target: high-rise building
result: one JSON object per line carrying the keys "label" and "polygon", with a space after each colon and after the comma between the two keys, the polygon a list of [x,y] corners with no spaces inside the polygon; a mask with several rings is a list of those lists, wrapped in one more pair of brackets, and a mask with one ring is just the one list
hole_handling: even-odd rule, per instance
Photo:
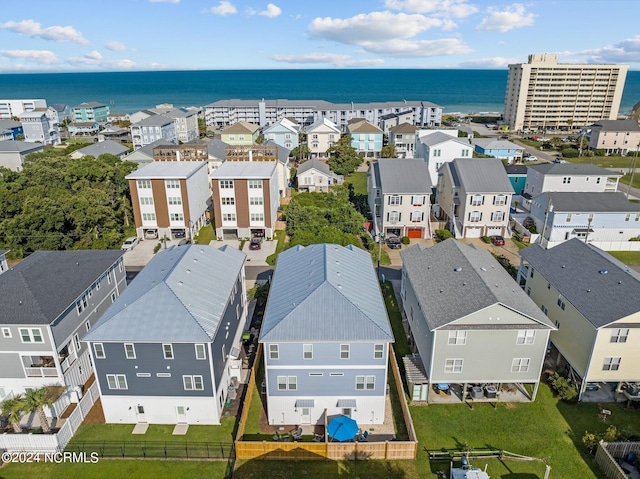
{"label": "high-rise building", "polygon": [[530,130],[584,127],[602,119],[616,120],[624,87],[628,65],[606,64],[568,64],[558,63],[558,54],[533,54],[528,56],[528,63],[509,65],[505,104],[504,119],[512,130]]}

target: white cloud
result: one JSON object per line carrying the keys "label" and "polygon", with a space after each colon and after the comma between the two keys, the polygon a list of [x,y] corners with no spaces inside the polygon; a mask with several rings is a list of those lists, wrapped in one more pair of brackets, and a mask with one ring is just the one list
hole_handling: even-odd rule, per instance
{"label": "white cloud", "polygon": [[449,39],[425,40],[403,40],[397,39],[384,42],[373,42],[361,44],[362,48],[367,52],[384,56],[411,58],[423,58],[430,57],[471,53],[473,50],[459,39],[451,38]]}
{"label": "white cloud", "polygon": [[487,12],[489,16],[484,18],[480,24],[475,29],[479,31],[493,31],[506,32],[515,28],[533,25],[536,15],[532,13],[527,13],[525,5],[517,3],[500,10],[494,7],[490,7]]}
{"label": "white cloud", "polygon": [[96,50],[95,50],[85,54],[85,58],[95,60],[100,60],[103,58],[101,53]]}
{"label": "white cloud", "polygon": [[43,64],[47,65],[51,65],[59,63],[55,53],[47,50],[0,50],[0,55],[12,59],[19,59],[25,61]]}
{"label": "white cloud", "polygon": [[475,5],[467,3],[467,0],[385,0],[384,4],[386,8],[401,11],[413,13],[425,13],[432,14],[436,16],[463,18],[475,13],[479,10]]}
{"label": "white cloud", "polygon": [[489,58],[484,58],[472,60],[460,63],[459,67],[463,68],[474,69],[506,69],[509,64],[519,63],[519,60],[515,58],[495,57]]}
{"label": "white cloud", "polygon": [[81,32],[79,32],[71,26],[54,26],[43,28],[40,23],[30,19],[18,22],[10,21],[0,24],[0,29],[5,29],[31,37],[39,37],[46,40],[50,40],[58,42],[71,42],[83,45],[88,45],[89,41],[84,38]]}
{"label": "white cloud", "polygon": [[155,70],[168,69],[167,65],[154,62],[144,62],[140,63],[127,59],[123,59],[109,60],[101,58],[92,58],[87,55],[81,58],[74,57],[68,58],[64,62],[77,67],[80,66],[90,67],[91,70],[104,70],[108,71],[129,70]]}
{"label": "white cloud", "polygon": [[276,4],[269,3],[267,6],[266,10],[258,12],[258,15],[264,16],[270,18],[274,18],[280,15],[282,12],[281,8],[275,5]]}
{"label": "white cloud", "polygon": [[125,44],[121,42],[113,40],[110,40],[105,43],[105,48],[112,51],[117,51],[134,50],[130,48]]}
{"label": "white cloud", "polygon": [[228,1],[224,0],[221,0],[217,6],[209,8],[210,13],[217,15],[224,16],[237,13],[236,7]]}
{"label": "white cloud", "polygon": [[640,62],[640,34],[636,36],[602,48],[585,50],[576,52],[564,52],[560,55],[588,57],[588,62],[599,63],[613,63],[636,62]]}
{"label": "white cloud", "polygon": [[374,12],[367,14],[361,14],[345,19],[327,17],[323,18],[315,18],[308,27],[309,33],[315,37],[353,45],[360,45],[365,42],[384,42],[392,39],[413,37],[419,33],[444,24],[441,19],[431,18],[416,14],[393,13],[386,11],[384,12]]}
{"label": "white cloud", "polygon": [[293,64],[330,64],[337,67],[367,67],[378,66],[385,62],[381,59],[352,59],[350,55],[342,54],[320,53],[309,53],[311,54],[287,55],[274,55],[270,56],[271,59],[278,62]]}

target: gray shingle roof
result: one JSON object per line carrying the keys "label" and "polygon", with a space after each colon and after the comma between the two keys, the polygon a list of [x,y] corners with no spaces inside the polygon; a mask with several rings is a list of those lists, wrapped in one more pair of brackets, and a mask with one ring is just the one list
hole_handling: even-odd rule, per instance
{"label": "gray shingle roof", "polygon": [[188,178],[201,168],[205,167],[206,161],[155,161],[142,166],[125,177],[127,179],[173,179]]}
{"label": "gray shingle roof", "polygon": [[5,141],[0,141],[0,152],[18,152],[22,153],[34,151],[43,150],[44,146],[38,143],[28,142],[12,140],[7,140]]}
{"label": "gray shingle roof", "polygon": [[421,159],[380,159],[372,163],[373,172],[377,186],[380,188],[383,194],[402,194],[421,193],[430,194],[431,190],[432,184],[428,169],[428,165]]}
{"label": "gray shingle roof", "polygon": [[173,119],[165,115],[157,114],[159,115],[153,115],[141,120],[133,125],[131,126],[163,126],[167,124],[173,123]]}
{"label": "gray shingle roof", "polygon": [[[538,245],[534,245],[520,251],[521,257],[559,291],[560,294],[597,328],[605,326],[612,322],[640,311],[640,274],[606,253],[575,238],[549,249],[543,249]],[[606,275],[600,272],[607,271]]]}
{"label": "gray shingle roof", "polygon": [[421,136],[420,141],[424,144],[430,146],[434,146],[443,143],[447,141],[453,141],[460,144],[472,148],[468,140],[458,138],[439,131],[438,131],[422,137]]}
{"label": "gray shingle roof", "polygon": [[5,130],[17,128],[22,126],[23,125],[19,122],[11,119],[0,119],[0,131]]}
{"label": "gray shingle roof", "polygon": [[529,168],[525,165],[511,164],[507,165],[504,165],[505,170],[508,176],[509,175],[526,175],[527,173],[527,168]]}
{"label": "gray shingle roof", "polygon": [[[627,200],[624,193],[620,192],[547,192],[536,197],[546,197],[551,199],[554,211],[559,212],[583,212],[587,213],[604,212],[614,212],[619,213],[636,212],[640,212],[640,203],[631,202]],[[548,200],[543,202],[548,205]]]}
{"label": "gray shingle roof", "polygon": [[467,193],[513,193],[513,189],[505,170],[501,160],[493,158],[483,158],[467,159],[457,158],[448,164],[451,169],[455,169],[458,178]]}
{"label": "gray shingle roof", "polygon": [[370,256],[367,252],[352,245],[346,247],[330,244],[314,244],[306,247],[296,246],[279,254],[262,327],[260,341],[374,341],[393,342],[393,336],[380,289]]}
{"label": "gray shingle roof", "polygon": [[401,124],[394,126],[389,129],[390,132],[396,134],[416,134],[417,127],[414,125],[410,123],[401,123]]}
{"label": "gray shingle roof", "polygon": [[602,131],[623,132],[635,132],[640,131],[640,126],[635,120],[629,119],[624,120],[600,120],[595,123],[591,128]]}
{"label": "gray shingle roof", "polygon": [[125,153],[129,152],[129,148],[121,144],[121,143],[110,140],[106,140],[88,146],[78,150],[75,150],[84,155],[92,156],[97,157],[102,154],[111,154],[117,156],[121,155]]}
{"label": "gray shingle roof", "polygon": [[[409,248],[401,252],[404,268],[415,292],[421,308],[425,315],[430,330],[445,327],[454,321],[495,304],[501,304],[538,323],[540,327],[553,329],[553,325],[550,321],[496,260],[487,251],[449,239],[430,248],[424,248],[419,245]],[[460,271],[453,270],[461,267]]]}
{"label": "gray shingle roof", "polygon": [[209,155],[219,159],[224,160],[226,156],[226,152],[225,149],[230,145],[224,142],[218,138],[214,138],[207,142],[206,142],[208,153]]}
{"label": "gray shingle roof", "polygon": [[0,324],[50,324],[71,305],[122,256],[123,252],[119,250],[79,250],[77,251],[37,251],[4,273],[0,277]]}
{"label": "gray shingle roof", "polygon": [[166,146],[174,144],[164,139],[159,139],[145,146],[135,150],[123,159],[126,160],[128,156],[135,155],[135,156],[144,155],[148,156],[150,160],[153,160],[153,149],[157,147]]}
{"label": "gray shingle roof", "polygon": [[109,308],[84,339],[91,341],[210,341],[214,338],[235,284],[238,275],[243,267],[246,255],[237,249],[225,246],[218,249],[205,245],[173,246],[157,254]]}
{"label": "gray shingle roof", "polygon": [[298,175],[307,171],[313,168],[323,173],[328,176],[331,176],[332,173],[329,166],[326,163],[316,159],[311,159],[302,163],[298,168],[297,173]]}
{"label": "gray shingle roof", "polygon": [[490,139],[483,138],[477,139],[474,138],[473,143],[479,146],[484,149],[515,150],[524,150],[524,147],[511,142],[506,140]]}
{"label": "gray shingle roof", "polygon": [[96,108],[105,107],[106,105],[102,103],[92,101],[90,102],[84,102],[73,108]]}
{"label": "gray shingle roof", "polygon": [[588,176],[597,175],[607,177],[621,176],[620,174],[600,167],[596,165],[588,163],[583,164],[571,163],[543,163],[541,164],[531,165],[527,167],[545,175],[590,175]]}

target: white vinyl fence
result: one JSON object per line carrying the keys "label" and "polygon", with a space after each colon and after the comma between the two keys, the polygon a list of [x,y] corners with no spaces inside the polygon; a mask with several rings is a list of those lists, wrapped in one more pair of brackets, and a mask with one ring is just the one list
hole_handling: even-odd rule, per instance
{"label": "white vinyl fence", "polygon": [[70,441],[73,436],[96,401],[99,397],[99,392],[97,382],[94,382],[82,398],[73,412],[56,434],[17,434],[7,433],[0,435],[0,450],[5,450],[11,452],[40,452],[45,453],[62,452]]}

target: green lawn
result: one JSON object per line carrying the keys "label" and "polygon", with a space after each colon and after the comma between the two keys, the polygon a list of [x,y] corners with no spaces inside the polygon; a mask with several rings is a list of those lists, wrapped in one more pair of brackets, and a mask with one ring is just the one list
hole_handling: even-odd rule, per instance
{"label": "green lawn", "polygon": [[227,461],[216,462],[202,461],[170,461],[160,460],[156,461],[140,460],[115,460],[99,459],[99,463],[93,464],[63,463],[59,464],[52,463],[8,464],[0,469],[0,479],[22,479],[26,478],[51,479],[86,478],[97,479],[145,478],[160,479],[199,479],[224,478],[227,467]]}
{"label": "green lawn", "polygon": [[640,265],[640,252],[636,251],[608,251],[608,253],[627,265],[634,266]]}
{"label": "green lawn", "polygon": [[215,231],[213,227],[213,223],[208,224],[210,225],[205,226],[198,232],[196,244],[208,244],[212,241],[216,239]]}
{"label": "green lawn", "polygon": [[354,192],[355,194],[367,195],[367,172],[356,172],[346,178],[345,179],[345,184],[352,184],[354,188]]}
{"label": "green lawn", "polygon": [[[640,170],[634,174],[632,187],[636,188],[640,188]],[[624,176],[620,178],[620,183],[625,183],[623,184],[628,185],[630,184],[631,176],[630,174],[625,174]],[[625,187],[620,188],[622,187],[619,186],[618,190],[626,193],[626,191]]]}
{"label": "green lawn", "polygon": [[522,242],[512,237],[511,239],[516,246],[517,246],[519,250],[527,247],[531,245]]}
{"label": "green lawn", "polygon": [[268,256],[266,260],[269,265],[275,265],[278,254],[284,250],[286,245],[285,242],[286,236],[286,232],[283,230],[276,230],[274,234],[275,238],[278,243],[276,247],[276,252],[273,254]]}
{"label": "green lawn", "polygon": [[525,145],[539,149],[542,143],[538,141],[531,140],[525,139],[517,139],[516,142]]}

